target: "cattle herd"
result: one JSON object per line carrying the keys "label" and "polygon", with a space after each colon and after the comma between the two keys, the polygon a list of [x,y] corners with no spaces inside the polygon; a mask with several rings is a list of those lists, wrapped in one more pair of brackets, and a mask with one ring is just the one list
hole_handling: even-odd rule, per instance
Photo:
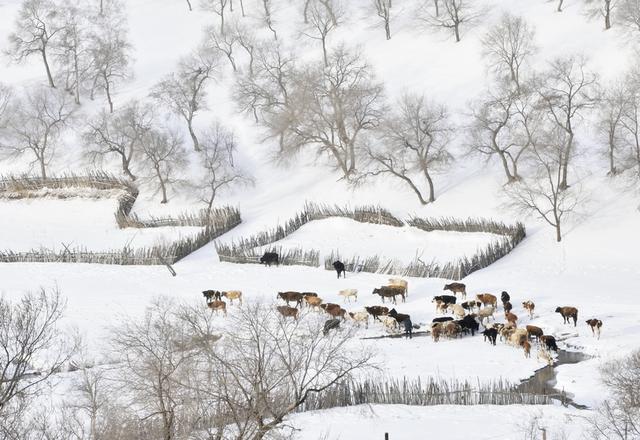
{"label": "cattle herd", "polygon": [[[519,317],[514,313],[510,295],[504,291],[500,295],[502,314],[505,322],[496,322],[495,317],[499,310],[498,297],[489,293],[475,294],[475,299],[467,300],[466,284],[457,282],[444,285],[444,289],[452,294],[434,296],[431,302],[435,305],[436,313],[442,315],[433,319],[429,331],[434,342],[438,342],[442,338],[457,339],[469,334],[473,336],[483,327],[484,340],[495,346],[498,339],[512,345],[523,349],[525,357],[530,357],[531,343],[536,343],[538,347],[538,357],[552,364],[551,351],[558,352],[558,347],[554,336],[546,334],[542,328],[530,324],[519,327]],[[330,315],[324,325],[324,334],[339,327],[347,318],[359,326],[363,325],[368,328],[371,316],[373,321],[378,321],[389,331],[393,332],[399,330],[404,322],[405,331],[410,336],[413,325],[409,315],[383,305],[366,306],[364,310],[348,311],[339,304],[325,302],[314,292],[283,291],[277,293],[276,299],[287,304],[275,307],[282,316],[297,319],[303,306]],[[388,300],[396,306],[398,296],[403,303],[408,295],[408,281],[398,278],[390,278],[387,285],[374,288],[372,294],[379,296],[383,304]],[[211,311],[222,312],[226,317],[227,305],[223,298],[227,299],[232,304],[235,299],[242,305],[242,291],[226,291],[206,290],[202,292]],[[577,326],[578,309],[571,306],[563,306],[555,309],[562,317],[565,324]],[[343,297],[343,303],[358,301],[358,289],[342,289],[337,294]],[[586,321],[594,337],[600,338],[602,320],[593,318]],[[522,308],[531,321],[534,317],[535,304],[530,300],[521,301]],[[338,261],[333,264],[339,277],[345,274],[345,265]],[[274,255],[264,259],[277,260],[277,254]],[[458,304],[458,294],[463,302]]]}

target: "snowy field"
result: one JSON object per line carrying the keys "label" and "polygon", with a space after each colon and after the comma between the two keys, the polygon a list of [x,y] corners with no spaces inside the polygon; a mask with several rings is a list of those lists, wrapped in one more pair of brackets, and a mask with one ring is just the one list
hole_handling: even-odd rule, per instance
{"label": "snowy field", "polygon": [[[249,116],[237,115],[231,96],[233,74],[226,64],[208,97],[210,110],[196,117],[196,126],[204,126],[215,116],[236,129],[240,150],[239,159],[252,173],[256,185],[224,193],[216,203],[238,205],[244,222],[218,240],[228,241],[260,232],[299,211],[306,201],[357,206],[376,203],[399,217],[484,217],[511,223],[517,220],[525,223],[528,237],[506,257],[464,279],[469,294],[510,292],[519,325],[534,324],[558,339],[561,348],[580,351],[593,357],[585,362],[557,367],[557,388],[569,392],[576,402],[594,408],[608,395],[599,378],[599,366],[640,347],[640,319],[638,302],[640,237],[637,184],[605,177],[606,167],[596,132],[582,124],[576,136],[581,149],[575,181],[582,187],[585,201],[565,224],[563,242],[555,243],[552,228],[533,216],[521,216],[507,209],[502,191],[505,178],[499,165],[463,157],[450,172],[435,175],[438,200],[422,207],[404,186],[394,181],[378,181],[351,189],[325,166],[322,158],[302,155],[294,165],[279,167],[269,160],[275,146]],[[173,266],[178,276],[172,277],[165,267],[116,266],[77,264],[0,264],[0,295],[15,300],[26,292],[58,287],[67,301],[64,324],[80,331],[92,356],[102,359],[107,330],[122,314],[140,316],[153,298],[161,295],[205,306],[202,289],[241,290],[246,300],[278,304],[277,291],[314,291],[326,301],[342,304],[339,289],[358,288],[358,301],[342,305],[351,312],[382,303],[371,289],[387,283],[388,276],[360,273],[337,280],[334,272],[305,267],[270,267],[220,263],[212,242]],[[359,23],[340,27],[331,38],[359,43],[392,100],[411,90],[448,103],[452,112],[462,119],[488,79],[479,42],[484,26],[470,30],[457,45],[441,34],[417,30],[407,6],[393,23],[394,37],[387,42],[377,21],[363,17],[369,1],[359,0],[351,5]],[[430,438],[493,440],[524,438],[524,427],[536,415],[555,433],[549,439],[584,439],[582,411],[553,407],[413,407],[373,405],[294,415],[290,418],[300,440],[382,439],[381,433],[389,431],[391,440]],[[33,199],[16,201],[0,200],[0,249],[23,251],[40,248],[60,249],[62,243],[94,250],[147,246],[195,233],[199,228],[118,229],[114,219],[115,200]],[[494,348],[477,336],[435,343],[428,337],[353,341],[376,349],[376,361],[386,376],[400,378],[435,377],[465,380],[524,380],[546,364],[536,358],[535,347],[527,360],[521,350],[500,343]],[[343,256],[372,256],[410,261],[418,254],[422,260],[444,262],[470,254],[497,238],[489,234],[434,232],[357,223],[346,218],[310,222],[278,245],[319,249],[323,255],[338,249]],[[489,18],[506,10],[525,16],[538,30],[534,64],[540,67],[552,56],[578,51],[590,54],[590,66],[607,82],[627,67],[636,48],[618,27],[603,33],[600,21],[587,19],[578,0],[568,1],[562,15],[549,2],[491,0]],[[115,92],[116,103],[147,96],[149,87],[174,68],[178,59],[198,44],[202,26],[212,18],[201,11],[188,12],[184,1],[156,0],[127,0],[132,45],[136,48],[133,79]],[[449,280],[411,278],[408,300],[395,306],[423,328],[437,315],[431,301]],[[144,186],[134,210],[159,216],[202,208],[202,203],[188,191],[172,193],[168,204],[161,206],[151,188]],[[300,41],[296,8],[287,5],[276,12],[275,22],[282,30],[281,37],[309,57],[319,55],[318,45]],[[0,63],[0,82],[25,86],[43,81],[41,62],[35,58],[23,65]],[[69,133],[68,149],[51,162],[51,170],[60,173],[86,165],[80,157],[80,141]],[[0,0],[0,49],[4,49],[20,1]],[[564,325],[555,307],[572,306],[579,308],[578,327]],[[24,172],[32,168],[26,161],[0,161],[0,174]],[[594,339],[584,321],[595,316],[604,322],[601,340]],[[359,330],[358,337],[387,335],[381,324]],[[535,316],[530,320],[520,304],[527,299],[536,302]],[[82,110],[91,114],[104,103],[86,101]],[[462,129],[457,149],[464,152],[468,142]],[[501,308],[495,320],[504,321]],[[117,163],[106,167],[117,173]]]}
{"label": "snowy field", "polygon": [[50,250],[59,251],[64,249],[63,244],[72,249],[85,249],[91,251],[119,250],[127,246],[133,249],[171,242],[177,240],[181,237],[195,235],[202,229],[197,227],[130,228],[120,229],[116,223],[114,215],[117,210],[117,203],[115,199],[94,199],[72,198],[63,200],[46,198],[34,198],[18,200],[0,200],[0,212],[11,214],[0,216],[0,228],[4,231],[15,230],[15,233],[6,234],[0,242],[1,249],[17,252],[44,248]]}
{"label": "snowy field", "polygon": [[414,262],[417,257],[426,262],[436,261],[440,264],[454,261],[459,258],[472,256],[480,250],[501,238],[499,235],[487,233],[464,233],[444,231],[435,231],[427,232],[411,226],[396,227],[358,222],[352,219],[338,218],[331,218],[309,222],[286,238],[263,248],[266,250],[274,246],[281,246],[285,249],[314,249],[320,251],[320,260],[336,251],[345,261],[355,256],[364,257],[381,256],[383,260],[392,259],[404,263]]}

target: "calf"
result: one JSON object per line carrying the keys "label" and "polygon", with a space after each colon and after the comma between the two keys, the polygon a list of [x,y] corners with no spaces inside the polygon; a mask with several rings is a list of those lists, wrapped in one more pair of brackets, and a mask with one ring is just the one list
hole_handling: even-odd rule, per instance
{"label": "calf", "polygon": [[504,311],[506,312],[510,312],[511,311],[513,307],[511,303],[512,302],[507,301],[505,302],[503,302]]}
{"label": "calf", "polygon": [[350,303],[351,301],[352,296],[357,301],[358,290],[356,289],[342,289],[344,290],[340,290],[338,294],[343,297],[343,302],[347,302],[347,298],[348,299]]}
{"label": "calf", "polygon": [[570,324],[570,320],[573,319],[574,327],[578,326],[577,325],[578,313],[578,309],[574,307],[568,306],[563,307],[557,307],[555,311],[556,313],[560,313],[563,318],[565,324]]}
{"label": "calf", "polygon": [[543,343],[546,348],[552,350],[556,352],[558,351],[557,343],[556,342],[555,337],[554,337],[550,335],[544,335],[539,338]]}
{"label": "calf", "polygon": [[369,313],[365,311],[361,311],[359,312],[349,312],[349,314],[350,318],[356,322],[359,327],[361,325],[360,324],[364,322],[365,324],[365,328],[368,328],[369,320]]}
{"label": "calf", "polygon": [[322,299],[318,297],[308,296],[304,296],[304,299],[308,306],[311,307],[317,308],[321,305],[323,300]]}
{"label": "calf", "polygon": [[462,283],[454,282],[449,284],[445,284],[443,290],[448,290],[455,294],[460,293],[462,294],[462,298],[466,298],[466,285]]}
{"label": "calf", "polygon": [[301,306],[303,298],[303,294],[299,292],[289,291],[285,292],[278,292],[277,296],[282,299],[286,301],[288,307],[290,302],[294,302],[296,303],[296,307]]}
{"label": "calf", "polygon": [[261,264],[265,264],[265,266],[270,266],[274,263],[277,267],[279,264],[279,257],[277,253],[273,252],[265,252],[261,258],[259,260]]}
{"label": "calf", "polygon": [[434,303],[436,303],[436,312],[439,312],[443,314],[446,313],[448,306],[447,304],[440,300],[438,300]]}
{"label": "calf", "polygon": [[502,291],[501,294],[501,299],[502,303],[505,303],[510,301],[510,296],[506,291]]}
{"label": "calf", "polygon": [[494,345],[495,347],[498,332],[497,329],[493,328],[487,328],[481,333],[484,335],[484,339],[485,341],[489,340],[490,344]]}
{"label": "calf", "polygon": [[234,290],[236,291],[226,291],[222,292],[222,296],[223,296],[230,300],[230,303],[233,304],[233,300],[238,299],[240,304],[242,304],[242,292],[240,291]]}
{"label": "calf", "polygon": [[437,303],[435,302],[440,301],[442,302],[446,305],[452,304],[456,304],[456,298],[455,296],[447,295],[441,295],[437,296],[433,296],[432,303]]}
{"label": "calf", "polygon": [[224,301],[220,300],[213,300],[207,304],[210,309],[215,312],[222,311],[225,317],[227,315],[226,308],[226,304]]}
{"label": "calf", "polygon": [[376,320],[380,321],[380,316],[384,316],[388,314],[389,310],[387,307],[381,306],[366,306],[365,309],[372,317],[373,315],[373,319]]}
{"label": "calf", "polygon": [[602,321],[598,319],[593,318],[593,319],[586,320],[586,322],[590,327],[592,331],[593,336],[598,338],[599,340],[600,338],[601,329],[602,325]]}
{"label": "calf", "polygon": [[332,265],[337,273],[337,278],[340,278],[341,273],[344,279],[345,277],[346,279],[346,272],[344,263],[340,261],[336,261],[332,263]]}
{"label": "calf", "polygon": [[330,330],[339,328],[340,324],[340,320],[335,318],[333,318],[326,321],[325,322],[323,328],[323,333],[326,337]]}
{"label": "calf", "polygon": [[525,358],[530,358],[530,355],[531,345],[529,341],[525,339],[522,343],[521,346],[523,348],[524,352]]}
{"label": "calf", "polygon": [[518,316],[510,312],[506,312],[505,315],[506,322],[515,326],[517,325]]}
{"label": "calf", "polygon": [[432,325],[431,331],[431,335],[434,342],[438,342],[443,332],[443,324],[441,323],[434,323],[436,324]]}
{"label": "calf", "polygon": [[544,334],[543,330],[539,327],[531,325],[527,325],[526,328],[529,338],[534,337],[538,340],[540,340],[540,337]]}
{"label": "calf", "polygon": [[531,301],[526,301],[522,303],[523,308],[528,312],[531,319],[533,319],[533,314],[535,307],[535,303],[534,303]]}
{"label": "calf", "polygon": [[487,293],[483,293],[485,294],[480,294],[476,295],[476,299],[482,303],[485,306],[492,305],[495,309],[497,306],[497,297],[494,295]]}
{"label": "calf", "polygon": [[298,318],[298,309],[293,307],[285,306],[278,306],[277,309],[280,314],[284,317],[293,317],[296,321]]}
{"label": "calf", "polygon": [[383,287],[373,289],[373,294],[379,295],[382,299],[383,304],[385,298],[391,298],[393,303],[397,305],[396,296],[401,296],[403,302],[405,302],[405,292],[403,288],[398,287],[382,286]]}
{"label": "calf", "polygon": [[476,309],[480,309],[482,304],[480,301],[474,300],[472,300],[461,303],[461,305],[464,309],[469,311],[471,312],[475,310]]}
{"label": "calf", "polygon": [[202,292],[202,293],[205,298],[207,302],[207,303],[215,299],[216,300],[221,300],[221,292],[213,290],[206,290]]}

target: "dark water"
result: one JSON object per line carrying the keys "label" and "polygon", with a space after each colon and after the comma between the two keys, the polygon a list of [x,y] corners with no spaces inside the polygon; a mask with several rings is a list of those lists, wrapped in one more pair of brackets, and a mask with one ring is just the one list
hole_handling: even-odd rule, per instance
{"label": "dark water", "polygon": [[557,400],[564,405],[568,405],[578,409],[587,409],[587,406],[579,404],[573,401],[571,394],[555,388],[557,381],[555,367],[567,364],[575,364],[591,358],[583,353],[561,350],[559,350],[557,358],[552,366],[546,366],[536,371],[533,376],[523,381],[518,387],[518,391],[549,395],[552,399]]}

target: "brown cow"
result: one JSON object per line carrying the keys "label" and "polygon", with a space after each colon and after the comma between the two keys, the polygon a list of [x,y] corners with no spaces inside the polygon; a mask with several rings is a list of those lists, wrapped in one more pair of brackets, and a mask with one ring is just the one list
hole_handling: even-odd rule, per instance
{"label": "brown cow", "polygon": [[592,331],[593,336],[598,338],[599,340],[600,338],[601,329],[602,325],[602,321],[598,319],[593,318],[593,319],[586,320],[586,322],[590,327]]}
{"label": "brown cow", "polygon": [[530,356],[531,345],[528,340],[525,339],[522,343],[521,346],[523,348],[525,356],[525,358],[529,358]]}
{"label": "brown cow", "polygon": [[293,307],[285,306],[278,306],[277,309],[280,314],[285,317],[294,317],[294,319],[298,320],[298,309]]}
{"label": "brown cow", "polygon": [[563,307],[557,307],[555,311],[556,313],[560,313],[563,318],[565,324],[570,324],[570,320],[573,319],[574,327],[578,326],[577,325],[578,313],[578,309],[574,307],[570,306],[565,306]]}
{"label": "brown cow", "polygon": [[481,302],[484,306],[491,305],[495,308],[497,308],[497,297],[494,295],[487,293],[483,293],[485,294],[478,294],[476,295],[476,299]]}
{"label": "brown cow", "polygon": [[233,300],[238,299],[240,304],[242,304],[242,292],[240,291],[235,290],[233,291],[225,291],[221,292],[222,296],[223,296],[230,300],[230,303],[233,304]]}
{"label": "brown cow", "polygon": [[505,313],[505,318],[507,322],[508,323],[513,325],[514,326],[518,325],[517,324],[518,317],[514,313],[508,312]]}
{"label": "brown cow", "polygon": [[382,316],[388,315],[389,310],[387,307],[381,306],[365,306],[365,310],[371,315],[372,315],[374,320],[376,320],[380,321],[379,317]]}
{"label": "brown cow", "polygon": [[346,313],[347,313],[345,309],[344,309],[340,307],[336,308],[328,308],[324,310],[331,316],[335,318],[339,317],[343,319],[344,321],[345,317]]}
{"label": "brown cow", "polygon": [[531,325],[527,325],[526,328],[529,338],[534,337],[538,340],[540,340],[540,338],[544,333],[542,329],[540,327]]}
{"label": "brown cow", "polygon": [[215,300],[208,303],[208,307],[213,311],[217,312],[218,311],[222,311],[225,317],[227,315],[226,308],[226,304],[224,301],[220,300]]}
{"label": "brown cow", "polygon": [[313,296],[304,296],[304,299],[308,306],[316,308],[320,306],[321,305],[323,300],[321,298]]}
{"label": "brown cow", "polygon": [[396,296],[401,296],[403,302],[405,302],[405,289],[401,287],[395,286],[383,286],[379,288],[375,288],[372,293],[380,295],[384,304],[384,298],[391,298],[393,303],[397,304],[396,300]]}
{"label": "brown cow", "polygon": [[455,294],[460,293],[462,294],[462,298],[466,298],[466,285],[462,283],[454,282],[449,284],[445,284],[443,290],[448,290]]}
{"label": "brown cow", "polygon": [[278,292],[278,297],[286,301],[288,307],[290,302],[295,302],[297,307],[302,305],[303,295],[302,293],[298,292],[290,291],[286,291],[288,292]]}

